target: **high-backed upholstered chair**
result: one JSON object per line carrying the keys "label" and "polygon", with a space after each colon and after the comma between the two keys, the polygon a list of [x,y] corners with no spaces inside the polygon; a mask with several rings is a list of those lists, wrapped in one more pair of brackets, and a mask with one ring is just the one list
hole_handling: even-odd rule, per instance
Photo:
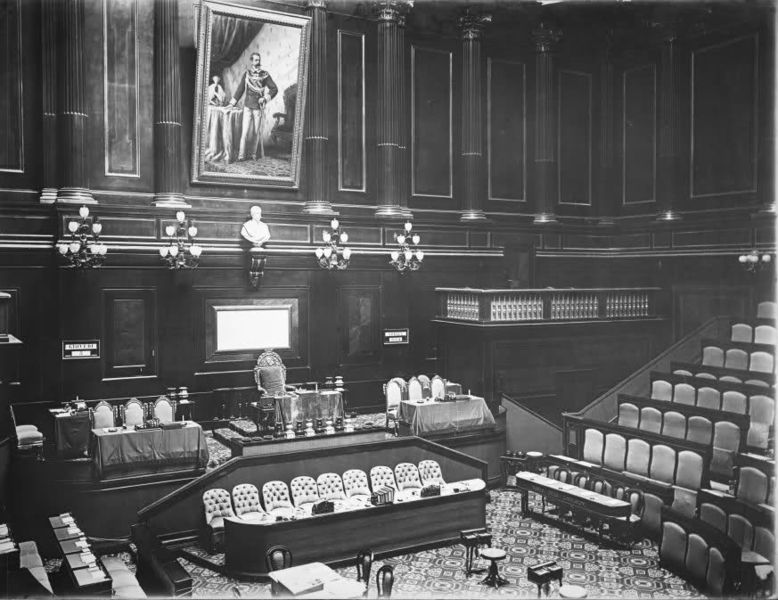
{"label": "high-backed upholstered chair", "polygon": [[587,428],[584,433],[584,439],[583,460],[597,465],[601,465],[603,460],[604,440],[603,433],[598,430],[591,428]]}
{"label": "high-backed upholstered chair", "polygon": [[369,500],[371,495],[367,477],[364,471],[357,469],[351,469],[344,472],[343,476],[344,490],[347,498],[355,498],[361,500]]}
{"label": "high-backed upholstered chair", "polygon": [[125,403],[123,414],[123,424],[128,427],[132,427],[143,424],[145,419],[143,406],[137,398],[132,398]]}
{"label": "high-backed upholstered chair", "polygon": [[637,531],[641,525],[644,511],[644,496],[641,490],[634,488],[629,488],[624,490],[623,499],[631,504],[631,511],[629,516],[613,521],[618,524],[617,529],[617,534],[621,537],[630,541],[635,539]]}
{"label": "high-backed upholstered chair", "polygon": [[662,523],[662,535],[659,554],[660,558],[660,565],[668,568],[676,572],[683,572],[685,568],[685,560],[687,544],[687,535],[685,530],[677,523],[670,521]]}
{"label": "high-backed upholstered chair", "polygon": [[728,514],[727,535],[731,538],[743,549],[747,550],[752,547],[753,539],[753,527],[751,522],[745,517],[739,514]]}
{"label": "high-backed upholstered chair", "polygon": [[640,422],[640,430],[646,432],[659,434],[662,426],[662,413],[656,408],[648,406],[641,409]]}
{"label": "high-backed upholstered chair", "polygon": [[750,361],[748,364],[748,370],[755,372],[772,373],[774,369],[774,358],[772,354],[762,351],[755,351],[750,354]]}
{"label": "high-backed upholstered chair", "polygon": [[173,405],[169,399],[165,396],[161,396],[154,402],[153,416],[162,423],[172,423],[175,419],[175,410]]}
{"label": "high-backed upholstered chair", "polygon": [[389,467],[381,465],[373,466],[370,471],[370,481],[372,490],[376,491],[380,488],[386,486],[394,489],[398,489],[393,472]]}
{"label": "high-backed upholstered chair", "polygon": [[420,383],[422,387],[422,395],[423,399],[428,399],[432,397],[431,381],[429,377],[425,374],[421,374],[416,377]]}
{"label": "high-backed upholstered chair", "polygon": [[654,380],[652,384],[651,398],[655,400],[672,401],[672,385],[668,382],[664,380]]}
{"label": "high-backed upholstered chair", "polygon": [[720,550],[715,547],[709,548],[709,555],[705,581],[706,588],[712,597],[722,597],[724,594],[724,586],[726,578],[725,560]]}
{"label": "high-backed upholstered chair", "polygon": [[390,598],[391,596],[394,579],[393,568],[391,565],[383,565],[378,571],[376,575],[376,581],[378,598]]}
{"label": "high-backed upholstered chair", "polygon": [[318,490],[319,498],[326,500],[341,500],[346,498],[344,486],[340,476],[337,473],[330,472],[319,475],[316,482]]}
{"label": "high-backed upholstered chair", "polygon": [[685,383],[679,383],[674,386],[673,397],[673,402],[693,406],[696,404],[696,390],[692,385]]}
{"label": "high-backed upholstered chair", "polygon": [[769,444],[770,432],[774,424],[775,408],[775,401],[768,396],[759,394],[750,395],[748,411],[751,421],[747,436],[747,445],[766,450]]}
{"label": "high-backed upholstered chair", "polygon": [[724,367],[724,352],[722,348],[712,345],[703,347],[701,365],[707,366]]}
{"label": "high-backed upholstered chair", "polygon": [[423,392],[422,385],[418,378],[414,376],[409,379],[407,384],[408,388],[408,400],[423,400]]}
{"label": "high-backed upholstered chair", "polygon": [[250,521],[263,520],[269,517],[260,504],[259,493],[257,487],[252,484],[245,483],[234,486],[232,492],[232,498],[236,516],[244,520]]}
{"label": "high-backed upholstered chair", "polygon": [[[289,568],[293,566],[293,556],[291,552],[287,547],[280,545],[276,545],[267,549],[266,554],[266,564],[268,572]],[[271,596],[276,597],[281,595],[281,589],[279,584],[275,580],[271,580]]]}
{"label": "high-backed upholstered chair", "polygon": [[690,574],[692,581],[703,581],[706,575],[708,560],[709,545],[703,537],[695,533],[690,533],[688,537],[685,561],[685,566],[686,572]]}
{"label": "high-backed upholstered chair", "polygon": [[621,472],[624,468],[626,452],[626,441],[624,437],[615,433],[608,433],[605,437],[605,448],[604,452],[603,465],[608,468]]}
{"label": "high-backed upholstered chair", "polygon": [[755,526],[753,533],[753,543],[752,547],[753,551],[763,556],[773,562],[775,553],[775,537],[771,530],[762,526]]}
{"label": "high-backed upholstered chair", "polygon": [[674,479],[676,458],[676,454],[675,450],[663,444],[655,444],[652,449],[651,464],[649,472],[649,477],[672,485]]}
{"label": "high-backed upholstered chair", "polygon": [[743,501],[755,504],[759,504],[764,503],[768,495],[769,480],[766,474],[758,469],[748,466],[739,467],[737,488],[736,489],[736,497]]}
{"label": "high-backed upholstered chair", "polygon": [[664,413],[663,418],[662,435],[681,439],[685,439],[687,425],[685,416],[675,411],[668,411]]}
{"label": "high-backed upholstered chair", "polygon": [[445,483],[439,463],[434,460],[422,460],[418,465],[420,477],[423,485],[438,484]]}
{"label": "high-backed upholstered chair", "polygon": [[735,390],[728,390],[723,392],[721,410],[742,414],[746,414],[747,410],[747,398],[744,394]]}
{"label": "high-backed upholstered chair", "polygon": [[92,428],[97,429],[115,427],[115,414],[114,409],[108,402],[100,401],[91,412],[92,422]]}
{"label": "high-backed upholstered chair", "polygon": [[711,443],[713,427],[712,423],[709,419],[697,415],[689,416],[688,423],[687,440],[691,442],[706,444],[706,445]]}
{"label": "high-backed upholstered chair", "polygon": [[203,502],[205,517],[204,545],[212,552],[218,551],[222,545],[224,540],[224,517],[235,517],[232,506],[229,491],[219,488],[214,488],[205,491],[203,494]]}
{"label": "high-backed upholstered chair", "polygon": [[281,517],[290,518],[294,513],[294,508],[290,499],[289,490],[285,482],[278,480],[274,480],[265,483],[262,488],[262,494],[265,510],[273,517]]}
{"label": "high-backed upholstered chair", "polygon": [[683,450],[678,453],[676,470],[674,483],[678,486],[692,490],[698,490],[701,486],[703,467],[703,459],[699,453],[687,450]]}
{"label": "high-backed upholstered chair", "polygon": [[401,462],[396,465],[394,470],[399,492],[400,491],[415,489],[421,489],[422,485],[417,466],[415,464],[407,462]]}
{"label": "high-backed upholstered chair", "polygon": [[270,348],[259,355],[254,371],[255,380],[260,394],[265,394],[271,396],[278,394],[282,394],[288,391],[294,391],[296,387],[286,384],[286,368],[280,356]]}
{"label": "high-backed upholstered chair", "polygon": [[[732,375],[728,374],[722,376],[718,378],[720,382],[743,383],[742,378]],[[715,379],[716,377],[711,375],[710,378]],[[697,377],[702,377],[702,374],[698,374]]]}
{"label": "high-backed upholstered chair", "polygon": [[625,469],[627,472],[632,473],[646,477],[649,475],[649,465],[651,452],[650,445],[645,440],[638,438],[631,438],[627,444],[627,451]]}
{"label": "high-backed upholstered chair", "polygon": [[640,412],[637,406],[631,403],[623,402],[618,405],[618,425],[633,428],[637,428],[639,423]]}
{"label": "high-backed upholstered chair", "polygon": [[750,324],[743,323],[734,323],[731,327],[731,334],[730,339],[734,342],[740,342],[751,343],[753,340],[753,330]]}
{"label": "high-backed upholstered chair", "polygon": [[292,499],[295,507],[309,510],[315,502],[320,501],[316,482],[311,476],[297,476],[290,483]]}
{"label": "high-backed upholstered chair", "polygon": [[741,349],[737,348],[730,348],[726,350],[725,356],[724,367],[733,369],[744,370],[748,368],[748,353]]}
{"label": "high-backed upholstered chair", "polygon": [[407,399],[407,383],[401,378],[395,377],[385,384],[384,389],[386,404],[386,420],[385,425],[388,429],[391,423],[393,427],[396,427],[399,417],[400,404],[402,400]]}
{"label": "high-backed upholstered chair", "polygon": [[727,525],[727,514],[723,509],[715,504],[708,502],[701,502],[699,508],[699,519],[711,525],[722,532],[726,533]]}
{"label": "high-backed upholstered chair", "polygon": [[757,318],[774,319],[778,318],[778,303],[770,301],[766,301],[764,302],[760,302],[757,307]]}
{"label": "high-backed upholstered chair", "polygon": [[664,503],[663,499],[658,495],[651,493],[644,493],[643,527],[652,534],[658,536],[661,531],[661,510]]}
{"label": "high-backed upholstered chair", "polygon": [[[374,560],[374,555],[372,551],[364,549],[359,551],[356,558],[357,577],[357,581],[364,582],[366,587],[369,586],[370,576],[372,564]],[[367,595],[367,589],[364,594]]]}
{"label": "high-backed upholstered chair", "polygon": [[776,344],[777,339],[776,332],[776,328],[770,325],[758,325],[754,331],[754,343]]}
{"label": "high-backed upholstered chair", "polygon": [[705,386],[697,389],[697,406],[701,408],[720,410],[721,398],[719,390],[711,387]]}
{"label": "high-backed upholstered chair", "polygon": [[445,397],[445,380],[438,375],[434,375],[431,380],[431,393],[433,398],[441,399]]}

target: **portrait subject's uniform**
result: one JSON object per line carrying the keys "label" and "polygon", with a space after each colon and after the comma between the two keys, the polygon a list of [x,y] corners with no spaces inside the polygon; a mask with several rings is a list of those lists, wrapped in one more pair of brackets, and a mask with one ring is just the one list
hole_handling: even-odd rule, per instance
{"label": "portrait subject's uniform", "polygon": [[264,157],[264,145],[262,140],[261,129],[264,119],[264,109],[266,104],[276,96],[278,89],[270,74],[266,70],[250,68],[245,72],[234,94],[233,98],[236,102],[244,95],[243,119],[238,160],[244,160],[247,155],[247,145],[253,134],[254,137],[250,153],[252,159],[256,159],[258,148],[260,157]]}

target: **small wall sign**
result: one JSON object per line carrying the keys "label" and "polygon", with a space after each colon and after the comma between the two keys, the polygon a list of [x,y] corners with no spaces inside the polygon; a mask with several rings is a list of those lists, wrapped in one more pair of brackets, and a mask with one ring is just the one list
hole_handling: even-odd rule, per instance
{"label": "small wall sign", "polygon": [[400,345],[409,343],[409,329],[385,329],[383,332],[383,345]]}
{"label": "small wall sign", "polygon": [[67,340],[62,342],[62,360],[88,359],[100,359],[100,340]]}

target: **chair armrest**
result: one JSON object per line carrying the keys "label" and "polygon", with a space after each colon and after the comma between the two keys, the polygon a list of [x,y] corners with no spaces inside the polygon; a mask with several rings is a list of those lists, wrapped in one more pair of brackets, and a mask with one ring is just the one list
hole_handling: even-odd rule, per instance
{"label": "chair armrest", "polygon": [[260,396],[263,396],[268,395],[268,392],[262,387],[258,385],[258,389]]}
{"label": "chair armrest", "polygon": [[296,390],[298,386],[291,384],[286,384],[285,383],[284,388],[286,391],[296,391]]}

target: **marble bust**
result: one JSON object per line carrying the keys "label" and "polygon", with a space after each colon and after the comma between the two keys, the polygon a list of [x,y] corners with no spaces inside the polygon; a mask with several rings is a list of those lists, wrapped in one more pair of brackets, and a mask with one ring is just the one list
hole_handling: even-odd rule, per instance
{"label": "marble bust", "polygon": [[270,234],[268,226],[261,220],[262,216],[262,211],[260,207],[255,205],[250,208],[251,219],[245,222],[241,229],[241,235],[255,246],[261,246],[270,239]]}

